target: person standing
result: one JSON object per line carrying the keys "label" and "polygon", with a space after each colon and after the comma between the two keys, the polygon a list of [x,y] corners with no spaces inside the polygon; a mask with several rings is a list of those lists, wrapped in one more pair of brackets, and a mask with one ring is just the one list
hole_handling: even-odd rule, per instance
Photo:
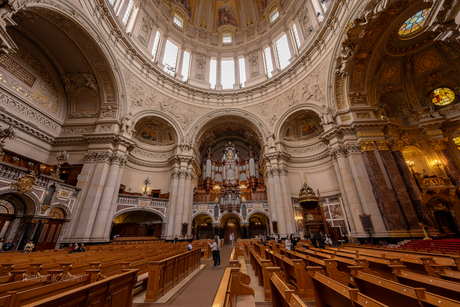
{"label": "person standing", "polygon": [[32,252],[35,246],[33,242],[33,240],[29,240],[29,241],[26,245],[23,252],[27,253],[28,252]]}
{"label": "person standing", "polygon": [[221,260],[220,257],[221,244],[221,240],[220,240],[219,236],[216,235],[218,247],[217,250],[217,266],[215,267],[220,267]]}
{"label": "person standing", "polygon": [[0,251],[2,251],[3,243],[3,238],[0,238]]}
{"label": "person standing", "polygon": [[216,268],[217,266],[217,259],[218,249],[217,251],[218,245],[218,241],[217,236],[215,236],[214,241],[211,245],[208,241],[208,244],[211,248],[213,256],[214,266],[213,264],[212,268]]}
{"label": "person standing", "polygon": [[285,247],[287,250],[291,250],[292,243],[289,237],[290,236],[286,237],[285,243]]}
{"label": "person standing", "polygon": [[277,233],[275,236],[275,243],[278,243],[278,238],[279,238]]}
{"label": "person standing", "polygon": [[230,236],[231,245],[233,248],[234,244],[234,233],[231,233]]}

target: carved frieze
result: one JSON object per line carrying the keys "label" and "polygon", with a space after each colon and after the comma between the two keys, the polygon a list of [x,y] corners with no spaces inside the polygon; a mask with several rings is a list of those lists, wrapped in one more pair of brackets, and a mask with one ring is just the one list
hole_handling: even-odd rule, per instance
{"label": "carved frieze", "polygon": [[64,127],[61,132],[61,134],[77,134],[92,133],[95,131],[96,127],[92,127],[88,126],[86,127]]}

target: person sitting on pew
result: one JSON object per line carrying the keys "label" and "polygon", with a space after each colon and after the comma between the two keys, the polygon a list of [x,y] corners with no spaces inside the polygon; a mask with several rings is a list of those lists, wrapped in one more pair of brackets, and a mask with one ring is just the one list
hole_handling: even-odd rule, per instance
{"label": "person sitting on pew", "polygon": [[82,243],[80,243],[79,247],[78,252],[85,252],[86,250],[84,248],[84,244]]}
{"label": "person sitting on pew", "polygon": [[174,238],[174,243],[177,244],[178,240],[177,234]]}
{"label": "person sitting on pew", "polygon": [[0,238],[0,252],[2,250],[3,242],[3,238]]}
{"label": "person sitting on pew", "polygon": [[324,248],[325,246],[325,239],[326,239],[325,235],[321,232],[319,234],[319,238],[318,242],[319,248]]}
{"label": "person sitting on pew", "polygon": [[331,247],[333,242],[332,241],[332,240],[329,234],[326,234],[325,239],[325,245],[327,245]]}
{"label": "person sitting on pew", "polygon": [[293,234],[291,234],[289,240],[290,238],[291,244],[290,250],[293,251],[295,250],[295,247],[298,241],[296,238],[294,238]]}
{"label": "person sitting on pew", "polygon": [[14,249],[14,243],[13,245],[12,240],[11,238],[8,242],[8,243],[5,244],[2,249],[4,251],[12,251],[13,247]]}
{"label": "person sitting on pew", "polygon": [[21,252],[25,253],[32,252],[35,246],[32,239],[28,241],[30,242],[28,243],[27,243],[23,251]]}
{"label": "person sitting on pew", "polygon": [[262,237],[260,241],[261,244],[265,246],[266,246],[267,241],[265,236],[262,236]]}
{"label": "person sitting on pew", "polygon": [[192,249],[192,245],[190,241],[187,247],[190,252]]}

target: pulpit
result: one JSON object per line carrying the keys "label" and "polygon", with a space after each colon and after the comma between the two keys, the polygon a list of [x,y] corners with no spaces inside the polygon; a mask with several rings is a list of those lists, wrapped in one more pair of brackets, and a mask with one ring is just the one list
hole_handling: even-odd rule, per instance
{"label": "pulpit", "polygon": [[320,231],[324,233],[329,233],[329,228],[326,221],[322,205],[322,200],[320,196],[318,190],[317,196],[312,188],[307,185],[305,179],[303,179],[303,184],[301,189],[300,189],[298,201],[302,209],[302,212],[305,228],[308,233],[312,234]]}

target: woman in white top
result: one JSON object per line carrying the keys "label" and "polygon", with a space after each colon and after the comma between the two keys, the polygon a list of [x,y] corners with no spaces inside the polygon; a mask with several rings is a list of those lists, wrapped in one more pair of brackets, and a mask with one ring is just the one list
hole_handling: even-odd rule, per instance
{"label": "woman in white top", "polygon": [[329,234],[327,234],[325,240],[325,245],[329,245],[330,246],[332,245],[332,241]]}
{"label": "woman in white top", "polygon": [[289,236],[288,235],[285,241],[285,245],[287,250],[291,250],[291,247],[292,243],[290,239],[289,240]]}
{"label": "woman in white top", "polygon": [[211,248],[213,256],[214,264],[212,268],[221,267],[219,266],[221,265],[217,266],[218,256],[217,258],[218,248],[218,240],[216,236],[214,239],[214,241],[211,245],[208,241],[208,244]]}

